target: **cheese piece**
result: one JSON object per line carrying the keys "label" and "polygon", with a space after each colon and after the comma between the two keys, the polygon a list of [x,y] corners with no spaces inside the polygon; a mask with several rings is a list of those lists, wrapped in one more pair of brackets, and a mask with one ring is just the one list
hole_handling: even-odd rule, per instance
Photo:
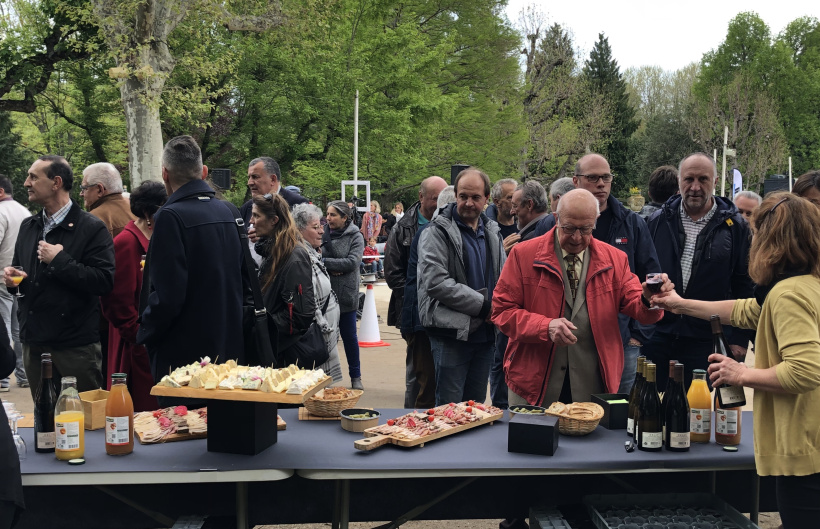
{"label": "cheese piece", "polygon": [[203,384],[201,375],[197,374],[192,377],[190,383],[189,381],[188,387],[196,389],[204,387],[203,386]]}
{"label": "cheese piece", "polygon": [[262,383],[261,379],[246,379],[241,387],[244,390],[258,390]]}
{"label": "cheese piece", "polygon": [[159,384],[160,385],[173,388],[179,388],[182,386],[170,377],[171,376],[165,375],[161,380]]}
{"label": "cheese piece", "polygon": [[227,366],[228,369],[232,369],[237,367],[237,362],[235,361],[236,360],[230,359],[226,361],[225,366]]}
{"label": "cheese piece", "polygon": [[270,376],[265,378],[259,388],[259,392],[260,391],[268,393],[274,392],[275,383]]}
{"label": "cheese piece", "polygon": [[204,388],[206,390],[213,390],[217,389],[218,385],[218,381],[215,379],[210,379],[205,383]]}

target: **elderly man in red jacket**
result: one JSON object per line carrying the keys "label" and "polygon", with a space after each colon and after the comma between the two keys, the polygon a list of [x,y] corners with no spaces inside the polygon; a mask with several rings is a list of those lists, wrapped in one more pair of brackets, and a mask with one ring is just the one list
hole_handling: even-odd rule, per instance
{"label": "elderly man in red jacket", "polygon": [[[509,339],[504,359],[504,369],[509,392],[509,405],[531,404],[547,406],[555,401],[572,402],[589,401],[592,393],[616,393],[621,377],[624,355],[617,315],[621,312],[645,324],[656,323],[663,315],[663,310],[651,310],[648,301],[652,294],[630,270],[626,253],[594,239],[592,234],[599,212],[598,202],[588,190],[576,189],[564,195],[559,202],[556,227],[542,236],[516,245],[509,256],[500,276],[492,301],[492,320]],[[664,278],[663,290],[668,290],[674,287]]]}

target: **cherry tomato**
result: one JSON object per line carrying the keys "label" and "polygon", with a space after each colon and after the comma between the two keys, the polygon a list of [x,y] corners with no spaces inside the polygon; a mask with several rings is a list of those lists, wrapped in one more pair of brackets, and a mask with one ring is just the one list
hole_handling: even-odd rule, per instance
{"label": "cherry tomato", "polygon": [[455,405],[456,404],[452,402],[448,404],[450,405],[448,406],[454,407]]}
{"label": "cherry tomato", "polygon": [[433,409],[428,409],[426,413],[429,415],[433,415],[435,414],[435,410]]}
{"label": "cherry tomato", "polygon": [[472,407],[467,407],[466,410],[467,413],[472,413]]}
{"label": "cherry tomato", "polygon": [[157,410],[152,413],[153,417],[158,418],[162,416],[163,416],[163,410]]}
{"label": "cherry tomato", "polygon": [[475,404],[474,400],[470,400],[466,403],[470,406],[474,406]]}
{"label": "cherry tomato", "polygon": [[387,423],[389,426],[393,426],[395,424],[395,420],[393,419],[389,419],[387,422]]}
{"label": "cherry tomato", "polygon": [[433,422],[435,418],[435,417],[431,415],[427,417],[427,418],[429,422]]}

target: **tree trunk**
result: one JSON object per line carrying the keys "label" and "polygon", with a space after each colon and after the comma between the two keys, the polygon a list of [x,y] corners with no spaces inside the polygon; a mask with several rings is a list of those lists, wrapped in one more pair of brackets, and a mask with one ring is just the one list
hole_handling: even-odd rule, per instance
{"label": "tree trunk", "polygon": [[151,88],[146,87],[144,83],[133,77],[121,84],[120,88],[122,103],[125,111],[129,166],[132,191],[143,182],[150,180],[161,181],[161,159],[163,148],[163,142],[158,105],[149,103],[149,101],[159,101],[164,83],[154,82]]}

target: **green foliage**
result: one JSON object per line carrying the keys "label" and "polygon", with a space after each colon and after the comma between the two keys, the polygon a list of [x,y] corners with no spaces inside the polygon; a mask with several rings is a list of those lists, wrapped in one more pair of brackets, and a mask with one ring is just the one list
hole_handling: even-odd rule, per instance
{"label": "green foliage", "polygon": [[27,193],[23,185],[26,178],[30,162],[26,160],[25,155],[19,147],[20,141],[20,137],[12,129],[13,122],[7,112],[0,112],[0,173],[10,178],[13,186],[13,198],[22,204],[27,204]]}

